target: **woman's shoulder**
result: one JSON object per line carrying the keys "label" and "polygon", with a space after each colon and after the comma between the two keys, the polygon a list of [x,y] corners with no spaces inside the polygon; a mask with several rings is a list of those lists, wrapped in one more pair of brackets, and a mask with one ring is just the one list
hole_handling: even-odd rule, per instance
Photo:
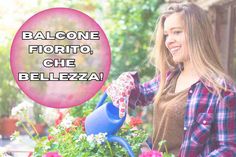
{"label": "woman's shoulder", "polygon": [[221,88],[221,92],[223,95],[221,96],[223,96],[227,95],[231,93],[231,94],[235,94],[236,92],[236,85],[234,81],[235,80],[233,80],[229,78],[218,78],[216,79]]}
{"label": "woman's shoulder", "polygon": [[[216,79],[219,85],[220,92],[220,96],[218,93],[214,92],[212,93],[215,95],[220,99],[217,100],[221,100],[218,102],[223,102],[225,104],[231,104],[235,105],[236,103],[236,86],[235,82],[231,79],[223,78],[218,78]],[[204,82],[202,82],[207,89],[211,89],[208,91],[212,91],[213,87],[210,83],[206,82],[202,81]]]}
{"label": "woman's shoulder", "polygon": [[222,95],[223,101],[226,101],[226,105],[227,104],[231,105],[236,106],[236,84],[232,81],[226,80],[221,84],[225,85],[225,89],[222,89]]}

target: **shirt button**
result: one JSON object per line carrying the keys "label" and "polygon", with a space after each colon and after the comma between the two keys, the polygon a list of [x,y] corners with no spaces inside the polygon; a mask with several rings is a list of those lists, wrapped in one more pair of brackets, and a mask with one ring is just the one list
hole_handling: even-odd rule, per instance
{"label": "shirt button", "polygon": [[187,129],[187,127],[184,127],[185,132]]}
{"label": "shirt button", "polygon": [[188,92],[191,94],[194,92],[191,90]]}
{"label": "shirt button", "polygon": [[203,120],[203,124],[206,124],[206,120]]}

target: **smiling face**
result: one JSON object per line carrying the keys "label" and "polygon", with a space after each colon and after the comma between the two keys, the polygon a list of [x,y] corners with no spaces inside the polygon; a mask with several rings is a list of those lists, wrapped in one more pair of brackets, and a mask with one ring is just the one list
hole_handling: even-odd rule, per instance
{"label": "smiling face", "polygon": [[164,29],[165,45],[171,54],[175,63],[179,63],[184,62],[182,63],[189,61],[189,57],[187,43],[185,33],[184,22],[181,13],[174,13],[167,17],[164,23]]}

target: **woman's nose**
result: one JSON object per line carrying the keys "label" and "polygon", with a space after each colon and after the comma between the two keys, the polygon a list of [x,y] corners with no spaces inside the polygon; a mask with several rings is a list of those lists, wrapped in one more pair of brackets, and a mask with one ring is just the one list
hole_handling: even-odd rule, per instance
{"label": "woman's nose", "polygon": [[173,36],[168,35],[165,40],[165,43],[168,48],[168,44],[169,45],[175,42],[176,41],[173,37]]}

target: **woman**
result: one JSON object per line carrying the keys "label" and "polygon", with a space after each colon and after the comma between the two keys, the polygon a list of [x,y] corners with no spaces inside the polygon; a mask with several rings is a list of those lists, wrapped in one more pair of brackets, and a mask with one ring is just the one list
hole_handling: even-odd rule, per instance
{"label": "woman", "polygon": [[219,61],[218,54],[219,54],[216,42],[213,35],[210,23],[205,12],[199,7],[192,3],[173,4],[161,15],[156,29],[155,44],[151,57],[154,61],[159,73],[156,78],[146,83],[139,85],[136,76],[131,73],[124,73],[108,88],[107,93],[112,99],[115,105],[119,106],[122,117],[124,103],[125,97],[130,108],[139,105],[143,106],[153,103],[154,107],[153,114],[153,127],[152,148],[156,150],[158,141],[163,140],[167,141],[168,150],[177,156],[185,157],[206,156],[221,156],[230,157],[236,156],[236,88],[229,76],[225,72]]}

